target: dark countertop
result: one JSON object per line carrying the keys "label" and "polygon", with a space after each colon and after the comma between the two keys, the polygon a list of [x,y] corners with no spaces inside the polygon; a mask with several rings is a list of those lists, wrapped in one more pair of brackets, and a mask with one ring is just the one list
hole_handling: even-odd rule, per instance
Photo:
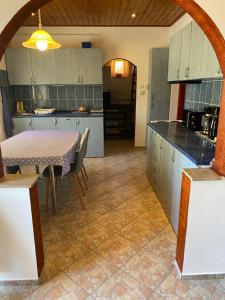
{"label": "dark countertop", "polygon": [[157,132],[165,139],[177,149],[181,152],[194,163],[197,165],[209,165],[214,157],[215,145],[209,141],[197,135],[188,129],[183,126],[182,122],[166,122],[160,121],[156,123],[148,123],[149,126]]}
{"label": "dark countertop", "polygon": [[93,113],[89,112],[68,112],[64,111],[66,112],[56,112],[49,114],[40,114],[28,113],[16,114],[12,114],[12,117],[15,118],[23,118],[27,117],[31,118],[36,117],[55,117],[53,118],[60,117],[103,117],[104,115],[104,113],[100,112]]}

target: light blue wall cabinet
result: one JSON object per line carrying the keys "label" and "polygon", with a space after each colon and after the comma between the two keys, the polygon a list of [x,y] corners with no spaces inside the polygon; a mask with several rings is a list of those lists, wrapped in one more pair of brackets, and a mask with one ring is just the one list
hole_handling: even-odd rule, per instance
{"label": "light blue wall cabinet", "polygon": [[79,67],[78,69],[79,63],[79,57],[76,53],[76,49],[70,48],[66,48],[64,49],[59,49],[55,52],[56,58],[57,83],[60,84],[78,84],[79,82]]}
{"label": "light blue wall cabinet", "polygon": [[180,152],[176,149],[174,149],[173,160],[173,170],[171,178],[171,198],[170,215],[169,217],[172,227],[177,234],[178,230],[179,213],[180,205],[181,182],[182,176],[182,170],[185,168],[196,168],[197,166]]}
{"label": "light blue wall cabinet", "polygon": [[185,81],[202,79],[217,78],[222,78],[222,74],[219,63],[216,56],[215,52],[212,46],[207,37],[195,21],[191,22],[182,29],[173,35],[170,40],[169,56],[169,60],[168,81],[172,82],[175,81]]}
{"label": "light blue wall cabinet", "polygon": [[168,76],[168,81],[175,81],[179,80],[180,64],[181,56],[181,52],[182,36],[183,32],[184,31],[180,30],[172,36],[170,40],[169,51],[169,57]]}
{"label": "light blue wall cabinet", "polygon": [[19,118],[12,118],[13,128],[13,133],[14,135],[27,130],[78,130],[82,136],[83,132],[84,133],[86,128],[90,128],[90,132],[87,151],[87,157],[104,157],[104,140],[103,121],[103,117],[83,117],[79,118],[75,117],[33,117],[31,118],[27,117]]}
{"label": "light blue wall cabinet", "polygon": [[9,81],[11,85],[17,85],[64,84],[102,84],[102,53],[101,49],[95,48],[86,49],[80,48],[73,48],[53,50],[45,52],[36,51],[23,48],[8,48],[6,51],[6,59],[7,69],[9,73]]}
{"label": "light blue wall cabinet", "polygon": [[154,48],[150,50],[149,59],[149,77],[148,81],[149,83],[148,102],[148,106],[147,119],[149,122],[155,120],[166,120],[169,118],[170,96],[170,86],[167,82],[168,67],[169,49],[167,48]]}
{"label": "light blue wall cabinet", "polygon": [[195,79],[199,79],[200,77],[201,63],[201,59],[203,52],[203,42],[204,34],[203,32],[196,22],[192,22],[191,24],[192,28],[191,33],[190,50],[189,61],[189,70],[187,74],[188,78]]}
{"label": "light blue wall cabinet", "polygon": [[189,75],[190,66],[189,68],[190,52],[191,35],[192,27],[192,23],[189,23],[188,25],[183,28],[182,39],[181,48],[181,52],[180,54],[181,58],[180,63],[179,80],[186,80],[190,78]]}
{"label": "light blue wall cabinet", "polygon": [[213,48],[206,35],[204,35],[203,44],[202,59],[201,64],[200,77],[204,79],[209,78],[222,78],[222,74],[221,70],[217,57]]}
{"label": "light blue wall cabinet", "polygon": [[11,85],[31,85],[33,76],[32,70],[31,59],[31,53],[29,49],[20,48],[16,49],[12,48],[7,48],[6,53],[5,51],[6,57],[6,63],[8,74],[9,81]]}

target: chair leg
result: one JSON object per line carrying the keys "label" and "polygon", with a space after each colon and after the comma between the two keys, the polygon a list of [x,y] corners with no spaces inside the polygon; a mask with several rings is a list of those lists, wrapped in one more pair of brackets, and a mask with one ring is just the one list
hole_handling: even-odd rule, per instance
{"label": "chair leg", "polygon": [[79,177],[77,173],[76,176],[76,177],[79,185],[84,196],[85,196],[85,192],[82,185]]}
{"label": "chair leg", "polygon": [[49,194],[50,182],[50,178],[48,178],[50,177],[46,178],[46,191],[45,198],[46,206],[46,210],[48,210],[48,204]]}
{"label": "chair leg", "polygon": [[85,209],[85,207],[82,199],[82,195],[80,193],[80,187],[78,183],[78,181],[77,181],[75,176],[72,176],[73,179],[76,186],[78,192],[78,196],[80,200],[82,208],[83,208],[84,211]]}
{"label": "chair leg", "polygon": [[81,169],[81,173],[85,186],[86,190],[88,190],[88,188],[85,177],[83,169]]}
{"label": "chair leg", "polygon": [[59,177],[56,177],[55,180],[55,186],[56,192],[58,187],[59,181]]}
{"label": "chair leg", "polygon": [[19,173],[22,174],[20,166],[19,167]]}
{"label": "chair leg", "polygon": [[86,178],[88,181],[88,176],[85,168],[83,164],[82,168],[84,172]]}

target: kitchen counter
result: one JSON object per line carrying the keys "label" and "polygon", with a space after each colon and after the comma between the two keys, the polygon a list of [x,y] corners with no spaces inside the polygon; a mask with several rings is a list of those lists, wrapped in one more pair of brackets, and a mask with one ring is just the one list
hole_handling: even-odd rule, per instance
{"label": "kitchen counter", "polygon": [[158,121],[160,122],[147,123],[150,127],[160,134],[160,135],[177,149],[181,152],[194,163],[197,165],[209,165],[214,157],[215,149],[215,145],[209,141],[197,135],[188,129],[184,127],[182,122],[168,122]]}
{"label": "kitchen counter", "polygon": [[25,113],[20,113],[22,114],[17,113],[12,115],[13,118],[22,118],[27,117],[31,118],[36,117],[52,117],[56,118],[57,117],[90,117],[103,117],[104,115],[104,113],[102,112],[81,112],[71,112],[67,111],[63,112],[64,111],[60,112],[56,112],[49,114],[43,114]]}

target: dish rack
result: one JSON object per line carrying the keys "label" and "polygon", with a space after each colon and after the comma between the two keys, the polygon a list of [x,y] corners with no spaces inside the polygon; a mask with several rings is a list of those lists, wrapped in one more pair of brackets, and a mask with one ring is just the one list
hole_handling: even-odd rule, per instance
{"label": "dish rack", "polygon": [[50,114],[54,112],[55,112],[55,108],[46,109],[42,108],[38,108],[34,110],[34,113],[37,114]]}

